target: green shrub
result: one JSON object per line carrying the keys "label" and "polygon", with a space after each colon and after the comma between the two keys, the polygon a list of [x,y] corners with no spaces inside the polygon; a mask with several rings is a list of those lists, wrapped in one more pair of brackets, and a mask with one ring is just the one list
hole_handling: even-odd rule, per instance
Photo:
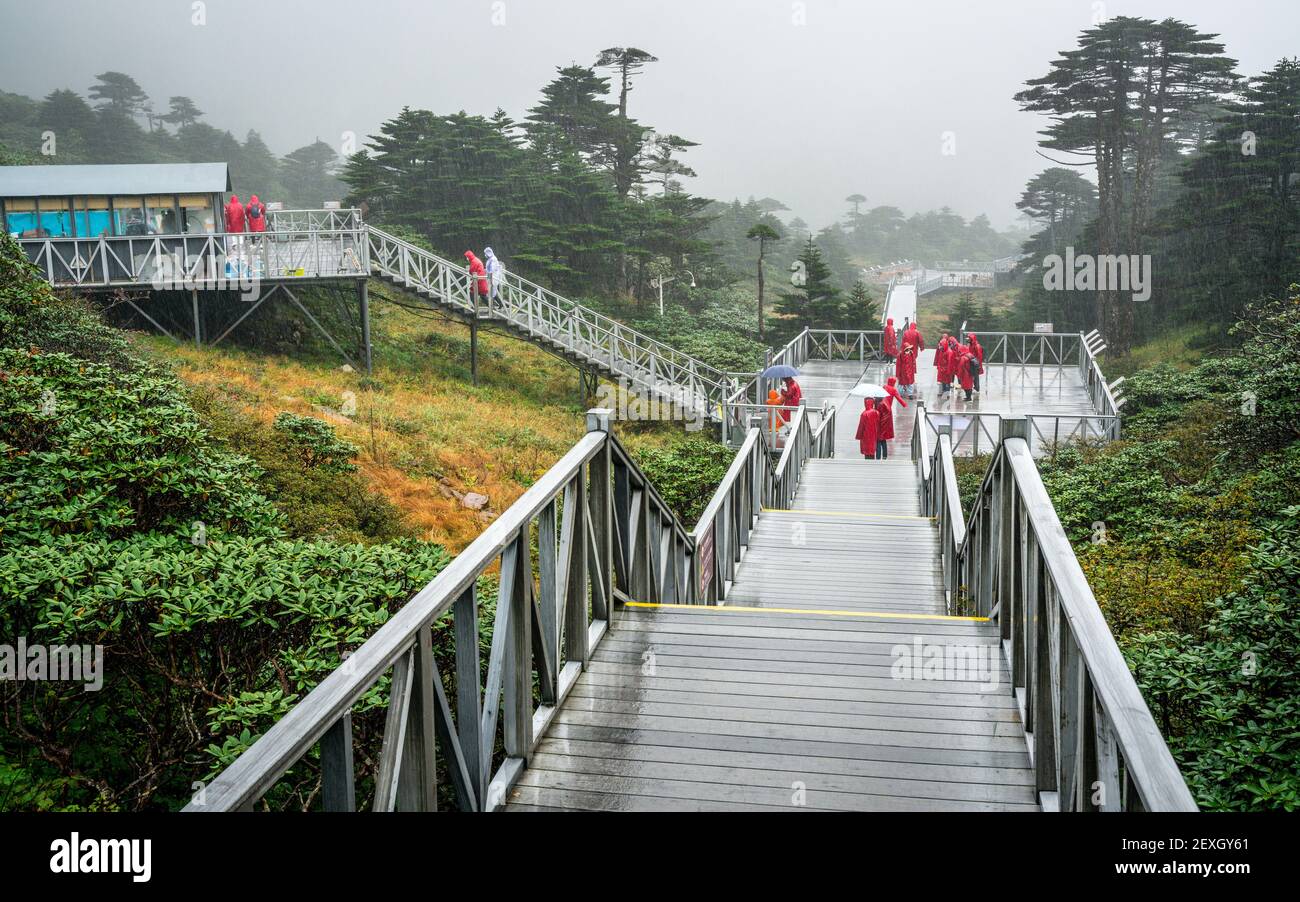
{"label": "green shrub", "polygon": [[222,389],[194,389],[190,397],[204,425],[227,447],[238,448],[258,465],[257,486],[279,509],[288,536],[296,538],[326,537],[341,541],[371,543],[414,535],[396,506],[368,487],[358,474],[327,468],[305,466],[297,448],[288,439],[285,433],[244,415],[236,402]]}
{"label": "green shrub", "polygon": [[696,435],[668,449],[644,448],[635,453],[637,463],[649,478],[664,500],[688,529],[693,527],[724,476],[734,457],[734,452],[719,443]]}
{"label": "green shrub", "polygon": [[1300,809],[1300,507],[1290,507],[1267,531],[1250,556],[1250,572],[1239,590],[1214,601],[1204,639],[1175,632],[1140,633],[1125,643],[1126,656],[1199,805],[1210,810]]}
{"label": "green shrub", "polygon": [[[104,647],[101,690],[87,693],[81,683],[0,680],[0,808],[171,809],[188,801],[194,783],[228,763],[444,567],[450,556],[441,547],[408,539],[373,545],[285,538],[286,529],[377,534],[394,531],[391,514],[378,504],[372,520],[350,494],[359,486],[349,459],[356,451],[319,420],[286,418],[281,426],[227,430],[233,444],[242,434],[259,437],[246,446],[277,468],[271,475],[212,435],[172,374],[135,356],[129,343],[83,310],[54,298],[9,239],[0,239],[0,449],[0,635],[41,643]],[[312,755],[267,797],[273,807],[302,806],[317,793]],[[360,749],[381,730],[384,680],[356,706],[354,729]],[[362,754],[357,767],[361,783],[373,777],[373,759]],[[300,519],[315,499],[321,523],[314,525]],[[294,514],[286,521],[263,487]]]}
{"label": "green shrub", "polygon": [[311,417],[300,416],[287,412],[280,412],[274,422],[274,429],[285,436],[288,446],[300,461],[303,467],[335,473],[356,472],[356,467],[350,460],[358,454],[359,448],[350,442],[338,438],[332,426],[321,420]]}

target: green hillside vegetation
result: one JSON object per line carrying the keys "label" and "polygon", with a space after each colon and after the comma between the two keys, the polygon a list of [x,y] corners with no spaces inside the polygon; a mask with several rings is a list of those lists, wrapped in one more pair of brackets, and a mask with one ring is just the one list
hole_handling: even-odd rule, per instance
{"label": "green hillside vegetation", "polygon": [[[1300,809],[1300,478],[1300,288],[1293,287],[1288,299],[1252,305],[1233,330],[1239,349],[1205,357],[1194,365],[1159,364],[1133,374],[1126,383],[1124,440],[1098,448],[1065,447],[1039,463],[1045,484],[1109,624],[1199,805],[1206,810]],[[961,461],[959,475],[964,507],[972,502],[988,462],[983,459]]]}
{"label": "green hillside vegetation", "polygon": [[[198,349],[153,338],[140,341],[105,324],[86,306],[56,297],[27,264],[16,244],[6,237],[0,250],[0,481],[6,494],[0,528],[0,632],[48,644],[102,645],[107,663],[102,690],[84,693],[80,684],[0,681],[0,809],[173,809],[189,800],[193,781],[206,779],[229,763],[453,558],[447,544],[424,541],[428,523],[419,516],[439,482],[409,498],[385,495],[377,467],[364,424],[344,424],[348,438],[301,403],[285,405],[283,393],[359,376],[338,371],[337,361],[262,359],[240,349]],[[536,471],[516,475],[526,482],[550,465],[582,430],[578,400],[551,410],[528,395],[547,382],[519,378],[522,393],[489,385],[478,389],[427,368],[457,369],[416,337],[426,320],[396,322],[401,312],[384,315],[386,336],[407,333],[411,346],[395,339],[382,432],[400,434],[405,382],[422,387],[424,407],[436,409],[443,391],[469,397],[473,413],[555,420],[556,441],[537,435]],[[628,444],[661,483],[683,516],[695,516],[720,476],[722,449],[675,426],[627,428]],[[309,758],[267,801],[273,808],[306,806],[316,787],[316,764]],[[387,684],[381,681],[353,713],[359,744],[378,734]],[[498,384],[508,379],[520,341],[494,337]],[[459,453],[496,458],[487,435],[465,437]],[[487,575],[482,592],[484,623],[490,625],[496,586]],[[462,517],[442,529],[460,545],[481,531],[459,532]],[[263,378],[275,385],[276,395],[259,396]],[[439,656],[449,655],[450,639],[440,634]],[[358,763],[364,793],[370,764]],[[453,502],[457,517],[474,515]]]}

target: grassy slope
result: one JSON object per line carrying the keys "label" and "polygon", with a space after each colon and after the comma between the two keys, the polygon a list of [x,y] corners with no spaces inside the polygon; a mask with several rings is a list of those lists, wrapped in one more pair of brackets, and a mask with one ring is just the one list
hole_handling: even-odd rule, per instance
{"label": "grassy slope", "polygon": [[[139,336],[139,342],[156,358],[169,362],[186,383],[219,393],[250,417],[269,424],[281,410],[321,418],[362,449],[356,463],[369,485],[397,506],[420,537],[460,551],[485,529],[490,519],[466,508],[448,490],[487,494],[489,512],[503,512],[583,434],[584,420],[576,369],[521,339],[480,331],[480,386],[470,384],[468,328],[432,314],[417,313],[386,300],[391,290],[376,286],[372,294],[373,379],[343,370],[338,358],[276,355],[229,345],[198,348],[157,336]],[[631,448],[669,446],[685,439],[681,426],[619,429],[620,436]],[[355,414],[345,417],[346,392],[354,393]]]}

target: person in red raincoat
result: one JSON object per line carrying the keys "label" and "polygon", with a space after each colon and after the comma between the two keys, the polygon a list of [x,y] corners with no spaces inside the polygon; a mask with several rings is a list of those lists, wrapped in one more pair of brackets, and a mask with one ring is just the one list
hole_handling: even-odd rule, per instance
{"label": "person in red raincoat", "polygon": [[866,398],[863,412],[860,417],[855,435],[855,439],[859,441],[860,450],[865,459],[874,459],[877,452],[879,413],[872,398]]}
{"label": "person in red raincoat", "polygon": [[232,195],[231,199],[224,207],[225,230],[228,234],[225,240],[228,259],[226,265],[228,269],[233,263],[237,270],[242,265],[244,234],[246,223],[245,210],[237,195]]}
{"label": "person in red raincoat", "polygon": [[974,333],[969,333],[967,346],[971,354],[978,360],[979,366],[978,372],[974,374],[973,385],[974,391],[977,395],[980,390],[980,380],[979,376],[984,372],[984,351],[982,347],[979,343]]}
{"label": "person in red raincoat", "polygon": [[897,383],[897,377],[891,375],[887,380],[885,387],[884,385],[885,390],[888,394],[888,400],[892,411],[893,401],[898,401],[905,409],[908,405],[899,393],[896,387]]}
{"label": "person in red raincoat", "polygon": [[910,334],[911,340],[915,346],[918,354],[925,349],[925,343],[916,322],[912,322],[904,336],[905,344],[909,339]]}
{"label": "person in red raincoat", "polygon": [[896,367],[898,380],[903,395],[910,397],[915,397],[915,387],[917,347],[906,335],[905,337]]}
{"label": "person in red raincoat", "polygon": [[882,348],[887,360],[890,365],[894,364],[898,355],[898,336],[893,324],[893,318],[888,318],[882,334]]}
{"label": "person in red raincoat", "polygon": [[965,400],[970,401],[976,373],[978,369],[978,360],[971,352],[968,347],[958,345],[956,356],[958,361],[957,368],[957,376],[961,387],[965,393]]}
{"label": "person in red raincoat", "polygon": [[[781,404],[787,407],[798,407],[802,398],[802,392],[800,387],[793,377],[782,377]],[[787,410],[781,410],[782,423],[789,422],[791,412]]]}
{"label": "person in red raincoat", "polygon": [[479,277],[477,281],[477,291],[480,300],[486,300],[489,294],[489,283],[486,277],[486,269],[480,259],[471,251],[467,250],[464,255],[468,262],[468,266],[471,276],[475,276]]}
{"label": "person in red raincoat", "polygon": [[894,438],[893,418],[890,399],[886,398],[877,399],[878,422],[877,437],[877,459],[888,459],[888,442]]}
{"label": "person in red raincoat", "polygon": [[244,232],[246,224],[245,209],[237,195],[232,195],[231,200],[224,206],[225,228],[226,233],[239,234]]}
{"label": "person in red raincoat", "polygon": [[940,388],[940,396],[945,395],[950,391],[954,373],[952,354],[956,342],[945,332],[941,338],[936,349],[935,364],[937,371],[937,378]]}
{"label": "person in red raincoat", "polygon": [[265,231],[267,219],[265,206],[261,203],[259,198],[255,193],[251,198],[249,203],[244,209],[247,229],[250,233],[261,233]]}

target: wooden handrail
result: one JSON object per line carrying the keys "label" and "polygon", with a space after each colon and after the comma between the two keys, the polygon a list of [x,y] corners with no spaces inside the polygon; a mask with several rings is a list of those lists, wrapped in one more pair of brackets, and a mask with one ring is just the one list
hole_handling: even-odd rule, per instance
{"label": "wooden handrail", "polygon": [[[433,748],[435,730],[462,808],[481,811],[497,807],[616,614],[620,599],[678,603],[692,598],[691,564],[696,543],[610,431],[608,410],[588,411],[588,433],[453,561],[190,802],[186,811],[248,810],[319,743],[321,747],[323,798],[330,809],[351,810],[356,807],[350,710],[387,672],[393,676],[376,782],[375,808],[425,810],[434,807]],[[500,562],[499,598],[486,677],[479,676],[476,584],[480,576]],[[455,628],[457,691],[454,707],[445,695],[430,648],[431,624],[450,614]],[[506,757],[494,771],[491,766],[499,724]],[[541,704],[533,705],[534,683],[540,691]],[[536,572],[530,560],[536,543]]]}
{"label": "wooden handrail", "polygon": [[942,531],[940,548],[950,613],[976,614],[996,621],[1034,763],[1037,795],[1046,810],[1114,810],[1195,811],[1196,805],[1120,652],[1042,482],[1029,444],[1029,423],[1026,417],[1002,417],[998,445],[972,509],[964,517],[956,490],[950,436],[942,424],[928,473],[922,464],[926,443],[924,411],[918,411],[914,424],[913,455],[922,474],[922,512],[937,517]]}

